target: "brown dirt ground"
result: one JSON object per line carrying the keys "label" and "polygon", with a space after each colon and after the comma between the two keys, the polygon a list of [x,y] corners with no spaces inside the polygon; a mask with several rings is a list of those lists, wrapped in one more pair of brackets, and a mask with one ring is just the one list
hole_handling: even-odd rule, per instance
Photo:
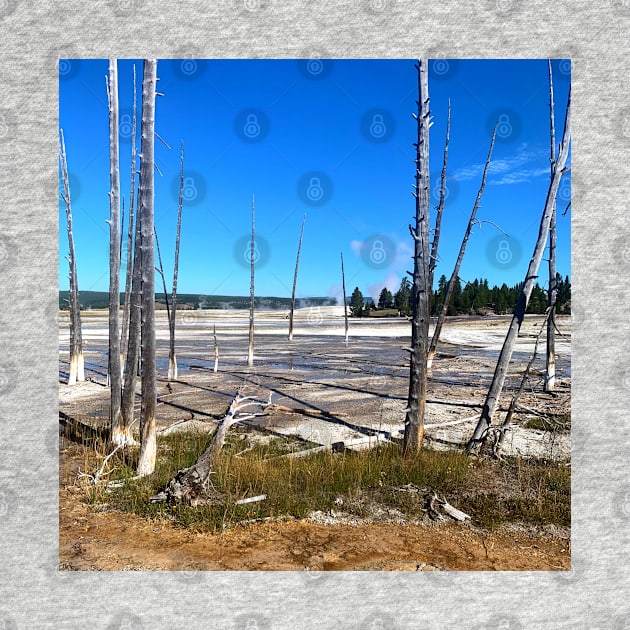
{"label": "brown dirt ground", "polygon": [[[132,514],[98,511],[83,501],[83,491],[76,485],[62,483],[60,487],[60,540],[59,565],[62,570],[282,570],[536,570],[570,570],[570,541],[566,535],[535,534],[517,530],[489,534],[468,525],[452,524],[433,526],[404,525],[391,523],[363,525],[325,525],[303,520],[261,523],[235,527],[220,534],[195,533],[178,528],[165,521],[149,521]],[[67,472],[76,464],[62,458],[60,479],[68,479]]]}

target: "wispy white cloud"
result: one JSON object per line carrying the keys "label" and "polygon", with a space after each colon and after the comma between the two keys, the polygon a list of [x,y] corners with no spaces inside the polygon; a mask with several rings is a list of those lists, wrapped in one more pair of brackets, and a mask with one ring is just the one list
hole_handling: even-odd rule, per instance
{"label": "wispy white cloud", "polygon": [[[489,164],[487,185],[506,185],[525,182],[535,178],[549,173],[549,166],[543,166],[545,159],[545,154],[541,151],[531,150],[526,143],[522,143],[517,149],[515,154],[506,158],[494,159]],[[484,167],[484,163],[478,163],[458,169],[451,177],[458,181],[468,181],[481,177]]]}
{"label": "wispy white cloud", "polygon": [[373,299],[375,303],[377,303],[382,289],[386,287],[393,294],[399,289],[402,276],[394,271],[390,271],[387,275],[384,281],[372,284],[368,288],[369,294]]}

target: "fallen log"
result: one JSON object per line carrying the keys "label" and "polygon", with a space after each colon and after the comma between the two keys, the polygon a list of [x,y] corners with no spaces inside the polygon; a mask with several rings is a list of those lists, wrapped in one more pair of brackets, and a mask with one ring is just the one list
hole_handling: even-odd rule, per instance
{"label": "fallen log", "polygon": [[278,405],[273,403],[267,406],[275,411],[306,415],[311,415],[329,417],[333,418],[336,417],[347,417],[348,413],[339,412],[333,413],[323,410],[312,408],[299,407],[295,408],[282,405]]}
{"label": "fallen log", "polygon": [[151,498],[152,502],[185,503],[193,506],[207,503],[218,497],[216,492],[211,493],[210,477],[214,460],[217,455],[223,448],[229,428],[240,421],[251,419],[262,414],[254,413],[239,415],[245,408],[256,406],[263,409],[267,403],[250,397],[243,397],[238,391],[225,415],[220,421],[214,436],[206,449],[192,466],[181,470],[168,483],[164,491]]}

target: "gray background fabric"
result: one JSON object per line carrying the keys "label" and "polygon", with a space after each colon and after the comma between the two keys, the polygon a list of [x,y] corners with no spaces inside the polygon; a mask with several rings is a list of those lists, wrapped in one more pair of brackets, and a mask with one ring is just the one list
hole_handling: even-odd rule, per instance
{"label": "gray background fabric", "polygon": [[[628,274],[630,255],[626,215],[629,184],[630,103],[628,96],[630,2],[623,0],[595,3],[492,0],[464,3],[357,0],[294,3],[260,0],[184,3],[144,0],[49,3],[0,0],[0,178],[2,193],[0,252],[2,359],[0,363],[0,628],[326,628],[623,628],[630,625],[629,582],[630,483],[627,474],[630,421],[627,406],[630,378],[627,332]],[[532,573],[218,573],[183,574],[127,572],[58,573],[57,569],[57,231],[57,57],[177,57],[191,54],[208,57],[436,57],[529,57],[570,56],[574,59],[573,192],[573,420],[573,571],[564,574]]]}

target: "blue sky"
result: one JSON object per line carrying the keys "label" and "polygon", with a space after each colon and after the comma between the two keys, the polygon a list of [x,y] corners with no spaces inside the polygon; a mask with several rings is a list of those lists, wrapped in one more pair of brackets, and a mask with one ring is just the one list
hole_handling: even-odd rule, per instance
{"label": "blue sky", "polygon": [[[185,188],[178,287],[181,293],[244,295],[249,293],[248,249],[252,193],[255,197],[257,242],[256,295],[290,296],[297,243],[303,215],[307,214],[297,293],[300,297],[341,294],[340,252],[344,251],[347,294],[356,286],[376,298],[384,284],[394,291],[411,263],[412,244],[407,227],[414,213],[413,185],[417,76],[413,60],[203,60],[159,60],[156,130],[171,148],[156,140],[156,164],[155,217],[167,278],[171,278],[177,213],[180,140],[185,143]],[[536,239],[549,180],[549,120],[547,60],[436,60],[430,62],[429,87],[434,124],[430,131],[432,207],[436,206],[449,97],[452,115],[447,194],[436,279],[450,275],[479,185],[494,122],[500,123],[484,197],[477,218],[486,222],[474,229],[459,276],[465,281],[484,276],[491,284],[513,284],[523,279]],[[72,197],[75,242],[80,290],[107,290],[109,191],[108,117],[105,87],[107,60],[61,60],[59,118],[65,135]],[[141,94],[142,60],[120,60],[119,67],[121,193],[128,208],[130,172],[130,117],[132,102],[132,68],[136,66],[139,103]],[[569,60],[553,60],[557,143],[561,137],[570,79]],[[570,276],[570,212],[558,218],[558,272]],[[59,202],[60,289],[67,289],[67,242],[64,204]],[[561,183],[559,207],[563,212],[570,198],[570,174]],[[540,279],[546,281],[545,262]]]}

